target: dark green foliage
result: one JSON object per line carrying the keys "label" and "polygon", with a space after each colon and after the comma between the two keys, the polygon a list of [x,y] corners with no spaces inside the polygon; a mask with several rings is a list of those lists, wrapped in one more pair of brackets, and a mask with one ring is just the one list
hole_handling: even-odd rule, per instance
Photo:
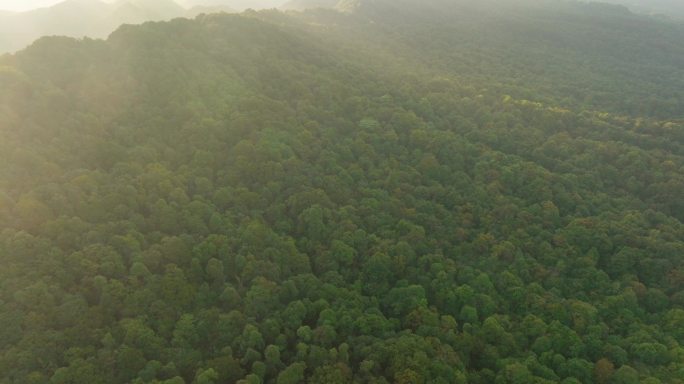
{"label": "dark green foliage", "polygon": [[[513,14],[484,8],[461,10],[482,18],[483,25],[451,23],[452,6],[436,0],[417,11],[411,1],[346,3],[351,13],[324,11],[287,15],[271,12],[203,16],[190,20],[122,27],[105,41],[44,38],[20,53],[0,60],[0,383],[639,383],[682,383],[684,344],[684,206],[684,126],[674,112],[681,111],[682,48],[683,27],[592,5],[505,5]],[[615,32],[633,27],[663,34],[659,53],[647,47],[650,38]],[[645,91],[653,99],[645,111],[634,106]],[[582,28],[573,33],[572,25],[588,26],[596,33],[589,42]],[[579,61],[590,67],[585,77],[575,65]],[[560,24],[567,34],[547,34]],[[552,48],[562,40],[568,49]]]}

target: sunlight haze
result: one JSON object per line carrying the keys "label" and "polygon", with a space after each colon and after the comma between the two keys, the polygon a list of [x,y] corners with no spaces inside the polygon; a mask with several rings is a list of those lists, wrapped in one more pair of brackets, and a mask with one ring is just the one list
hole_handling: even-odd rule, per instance
{"label": "sunlight haze", "polygon": [[53,5],[61,1],[59,0],[0,0],[0,10],[20,11],[24,11],[36,8],[45,7]]}
{"label": "sunlight haze", "polygon": [[[184,7],[190,7],[199,5],[204,6],[210,6],[230,4],[237,9],[244,8],[272,8],[277,7],[283,4],[286,0],[178,0],[175,2]],[[39,8],[49,7],[65,0],[0,0],[0,10],[19,12],[27,11]],[[116,0],[103,0],[100,2],[108,3],[112,3]],[[99,0],[89,0],[95,2]]]}

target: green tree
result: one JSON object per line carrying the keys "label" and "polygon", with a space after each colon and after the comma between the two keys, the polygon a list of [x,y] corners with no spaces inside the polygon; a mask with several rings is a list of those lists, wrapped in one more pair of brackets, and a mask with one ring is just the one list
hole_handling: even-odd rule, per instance
{"label": "green tree", "polygon": [[301,363],[294,363],[286,368],[278,375],[277,380],[277,384],[295,384],[303,382],[304,378],[305,364]]}

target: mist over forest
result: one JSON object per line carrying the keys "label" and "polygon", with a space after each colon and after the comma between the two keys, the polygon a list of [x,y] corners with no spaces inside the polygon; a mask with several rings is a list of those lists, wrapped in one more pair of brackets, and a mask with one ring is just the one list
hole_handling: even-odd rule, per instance
{"label": "mist over forest", "polygon": [[[229,13],[241,12],[246,10],[277,9],[285,11],[300,11],[320,8],[335,9],[343,9],[351,1],[329,0],[38,0],[26,2],[18,0],[3,0],[7,9],[21,8],[22,12],[3,10],[3,4],[0,0],[0,53],[14,52],[25,47],[40,37],[54,35],[74,37],[105,38],[122,24],[140,24],[147,21],[163,21],[181,17],[186,18],[193,18],[200,14],[224,12]],[[676,20],[684,20],[684,2],[677,0],[607,0],[605,2],[627,6],[633,12],[669,18]],[[514,0],[499,0],[492,6],[504,6]],[[557,0],[562,3],[574,1]]]}
{"label": "mist over forest", "polygon": [[620,4],[628,7],[635,12],[656,15],[660,15],[680,20],[684,19],[684,2],[677,0],[605,0],[606,3]]}
{"label": "mist over forest", "polygon": [[0,384],[390,384],[684,384],[684,29],[679,2],[631,0],[622,4],[552,0],[296,0],[286,1],[198,0],[119,0],[112,2],[71,0],[23,12],[0,11],[0,62]]}

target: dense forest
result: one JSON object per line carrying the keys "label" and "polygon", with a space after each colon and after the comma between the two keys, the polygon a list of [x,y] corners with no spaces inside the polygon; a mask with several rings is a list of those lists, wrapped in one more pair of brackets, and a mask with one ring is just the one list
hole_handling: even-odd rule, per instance
{"label": "dense forest", "polygon": [[0,384],[52,384],[108,383],[223,384],[371,383],[576,384],[684,384],[684,45],[684,24],[635,15],[620,6],[553,1],[342,0],[335,8],[296,12],[266,11],[208,15],[120,28],[105,40],[48,37],[15,54],[0,57]]}

